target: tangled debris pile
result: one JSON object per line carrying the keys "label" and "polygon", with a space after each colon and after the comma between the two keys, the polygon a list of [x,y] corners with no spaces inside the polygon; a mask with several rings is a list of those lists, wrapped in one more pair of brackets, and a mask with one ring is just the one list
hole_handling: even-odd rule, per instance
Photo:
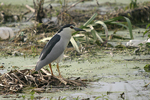
{"label": "tangled debris pile", "polygon": [[59,78],[55,76],[53,76],[49,73],[50,72],[44,69],[40,69],[42,70],[38,72],[33,70],[27,69],[23,69],[25,70],[14,70],[4,74],[0,77],[0,94],[7,93],[11,93],[22,92],[22,89],[26,87],[37,87],[33,89],[33,91],[38,92],[55,92],[59,90],[57,89],[78,89],[80,87],[85,87],[86,85],[85,83],[80,80],[79,79],[81,78],[74,79],[76,80],[72,80],[61,78]]}
{"label": "tangled debris pile", "polygon": [[118,10],[116,13],[112,13],[111,12],[110,17],[114,18],[112,17],[124,16],[129,18],[132,22],[133,23],[139,23],[150,22],[149,18],[150,16],[150,12],[149,14],[150,10],[150,6],[148,6],[150,5],[146,6],[142,7],[144,6],[137,8],[130,10],[132,9],[130,9],[126,11],[124,11],[124,10],[119,12]]}

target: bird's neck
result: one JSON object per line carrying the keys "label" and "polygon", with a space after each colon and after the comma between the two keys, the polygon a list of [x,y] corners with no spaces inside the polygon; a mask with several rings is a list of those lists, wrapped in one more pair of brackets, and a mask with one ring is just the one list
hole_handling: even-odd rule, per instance
{"label": "bird's neck", "polygon": [[68,39],[69,41],[72,35],[72,33],[70,32],[65,32],[60,34],[59,35],[64,39]]}

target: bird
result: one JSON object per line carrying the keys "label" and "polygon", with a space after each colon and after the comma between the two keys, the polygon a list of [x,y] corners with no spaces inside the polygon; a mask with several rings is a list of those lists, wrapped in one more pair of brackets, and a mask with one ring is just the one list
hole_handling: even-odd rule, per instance
{"label": "bird", "polygon": [[72,24],[67,24],[65,25],[59,30],[58,31],[47,43],[44,47],[39,57],[39,61],[38,59],[37,63],[35,67],[35,70],[38,71],[43,67],[44,67],[44,66],[49,64],[50,69],[52,77],[53,76],[54,76],[51,65],[51,63],[55,61],[57,64],[57,68],[59,75],[60,79],[62,77],[59,69],[59,63],[62,59],[64,55],[64,51],[66,48],[71,38],[73,32],[76,31],[85,31],[85,30],[78,28],[74,27],[76,26]]}

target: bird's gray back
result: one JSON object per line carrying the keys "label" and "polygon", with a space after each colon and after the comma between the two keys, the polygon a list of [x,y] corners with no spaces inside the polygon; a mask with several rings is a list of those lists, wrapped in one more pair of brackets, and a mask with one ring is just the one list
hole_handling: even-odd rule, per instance
{"label": "bird's gray back", "polygon": [[71,32],[69,29],[68,31],[57,33],[46,45],[43,50],[41,54],[38,62],[37,63],[35,70],[37,70],[37,71],[43,67],[44,66],[52,62],[58,58],[64,51],[68,44],[71,37]]}
{"label": "bird's gray back", "polygon": [[44,58],[50,53],[52,49],[56,44],[56,43],[60,41],[60,35],[57,35],[57,33],[54,37],[53,36],[51,40],[49,40],[49,41],[45,46],[42,51],[39,58],[40,58],[40,60],[46,59]]}
{"label": "bird's gray back", "polygon": [[56,60],[64,51],[66,47],[64,47],[63,42],[59,41],[61,42],[57,42],[53,47],[50,52],[51,53],[47,53],[47,57],[46,55],[44,59],[42,59],[45,53],[44,52],[43,50],[43,54],[42,52],[38,62],[37,63],[35,70],[37,70],[37,71],[43,67],[44,66]]}

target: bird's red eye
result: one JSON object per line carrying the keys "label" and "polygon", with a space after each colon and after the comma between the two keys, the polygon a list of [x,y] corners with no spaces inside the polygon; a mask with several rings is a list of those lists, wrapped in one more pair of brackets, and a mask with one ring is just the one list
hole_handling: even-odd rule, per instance
{"label": "bird's red eye", "polygon": [[72,29],[75,27],[71,26],[69,27]]}

